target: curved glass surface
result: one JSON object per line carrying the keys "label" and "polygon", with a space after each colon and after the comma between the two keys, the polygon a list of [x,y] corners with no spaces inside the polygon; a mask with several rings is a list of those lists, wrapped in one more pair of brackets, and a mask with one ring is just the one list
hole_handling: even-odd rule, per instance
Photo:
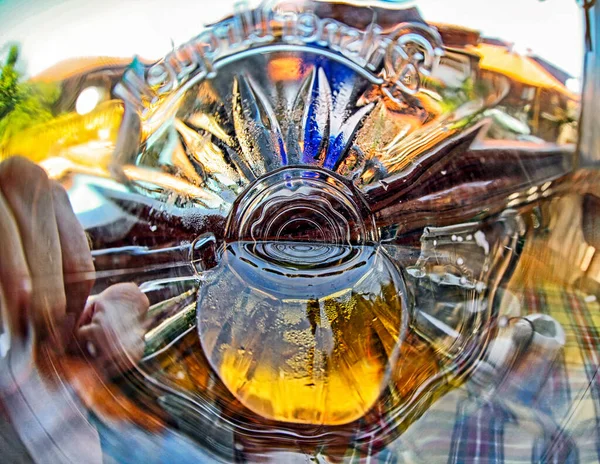
{"label": "curved glass surface", "polygon": [[[206,27],[197,26],[198,4],[112,5],[105,14],[73,1],[32,10],[33,20],[64,12],[63,23],[83,37],[70,58],[28,74],[24,65],[46,67],[49,58],[17,21],[23,7],[2,7],[16,15],[7,21],[6,54],[0,77],[0,302],[2,311],[0,341],[0,451],[11,459],[44,462],[592,462],[600,461],[598,366],[600,314],[598,310],[597,175],[593,154],[594,60],[588,59],[583,97],[583,46],[594,56],[594,5],[511,2],[483,6],[478,2],[377,2],[275,0],[217,5],[205,12]],[[195,28],[169,48],[136,26],[166,20],[172,38]],[[534,14],[541,19],[564,18],[560,33],[524,20]],[[103,21],[119,25],[123,18],[133,22],[118,41]],[[127,57],[82,58],[79,49],[103,42],[106,48],[90,54]],[[540,46],[540,56],[511,40]]]}

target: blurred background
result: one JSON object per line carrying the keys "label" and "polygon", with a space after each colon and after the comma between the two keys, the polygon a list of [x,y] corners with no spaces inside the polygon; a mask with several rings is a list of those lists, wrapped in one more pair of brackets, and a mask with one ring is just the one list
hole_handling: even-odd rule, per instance
{"label": "blurred background", "polygon": [[[23,61],[21,70],[28,76],[34,76],[61,61],[79,56],[98,56],[129,57],[136,55],[153,61],[165,55],[172,47],[185,42],[198,33],[203,25],[211,23],[230,13],[237,0],[210,1],[206,0],[174,0],[167,2],[160,0],[108,0],[101,2],[81,0],[0,0],[0,44],[14,43],[20,44]],[[538,56],[554,64],[575,78],[581,77],[583,52],[583,20],[580,8],[575,0],[507,0],[500,2],[472,0],[442,0],[392,1],[384,3],[417,6],[425,20],[463,26],[481,31],[483,35],[500,39],[513,44],[519,52]]]}

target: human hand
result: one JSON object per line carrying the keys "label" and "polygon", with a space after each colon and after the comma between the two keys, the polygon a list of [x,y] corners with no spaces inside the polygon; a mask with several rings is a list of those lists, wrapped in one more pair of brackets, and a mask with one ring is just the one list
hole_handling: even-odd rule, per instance
{"label": "human hand", "polygon": [[66,192],[57,182],[50,180],[40,167],[23,158],[15,157],[0,163],[0,306],[5,333],[9,334],[12,349],[25,344],[36,346],[43,342],[59,353],[78,345],[98,367],[106,371],[111,363],[115,362],[123,368],[131,363],[124,363],[125,358],[135,362],[140,358],[143,347],[142,319],[150,303],[134,284],[123,284],[112,287],[86,302],[94,282],[94,267],[86,236],[71,207]]}

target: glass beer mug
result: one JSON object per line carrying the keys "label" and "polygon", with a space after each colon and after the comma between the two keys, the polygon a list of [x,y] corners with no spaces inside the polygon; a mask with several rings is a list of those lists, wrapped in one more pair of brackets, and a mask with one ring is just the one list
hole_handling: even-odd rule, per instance
{"label": "glass beer mug", "polygon": [[[65,282],[93,282],[92,303],[120,283],[134,282],[150,302],[139,327],[117,311],[114,347],[129,367],[116,370],[93,362],[104,347],[84,344],[74,351],[23,349],[2,316],[3,402],[7,420],[7,453],[43,461],[45,452],[58,462],[145,461],[290,462],[307,457],[320,462],[475,462],[481,458],[493,462],[596,462],[598,345],[596,183],[593,111],[595,107],[593,3],[570,7],[588,20],[586,32],[560,31],[588,43],[585,96],[572,86],[567,72],[528,51],[520,51],[505,37],[489,38],[484,31],[452,24],[451,10],[433,2],[271,0],[227,5],[227,13],[157,59],[78,59],[20,84],[9,60],[1,73],[40,96],[42,85],[59,85],[51,116],[42,122],[19,119],[18,106],[6,112],[0,140],[0,160],[21,154],[63,185],[90,244],[94,272],[65,274]],[[185,9],[162,9],[184,29],[187,11],[205,8],[190,4]],[[142,330],[141,353],[126,350],[125,338]],[[553,6],[531,1],[524,9],[547,14]]]}

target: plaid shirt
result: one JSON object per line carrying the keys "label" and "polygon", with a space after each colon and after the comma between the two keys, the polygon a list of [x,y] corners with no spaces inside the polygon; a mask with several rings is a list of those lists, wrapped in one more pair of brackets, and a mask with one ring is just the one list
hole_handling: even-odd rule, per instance
{"label": "plaid shirt", "polygon": [[546,314],[554,318],[564,329],[566,336],[566,347],[546,366],[539,355],[526,360],[524,369],[509,372],[495,393],[485,398],[472,394],[467,385],[450,392],[438,401],[393,444],[380,457],[380,462],[464,463],[600,463],[600,377],[598,373],[600,353],[600,314],[598,302],[582,294],[568,292],[549,286],[535,290],[525,290],[522,295],[522,307],[530,314]]}

